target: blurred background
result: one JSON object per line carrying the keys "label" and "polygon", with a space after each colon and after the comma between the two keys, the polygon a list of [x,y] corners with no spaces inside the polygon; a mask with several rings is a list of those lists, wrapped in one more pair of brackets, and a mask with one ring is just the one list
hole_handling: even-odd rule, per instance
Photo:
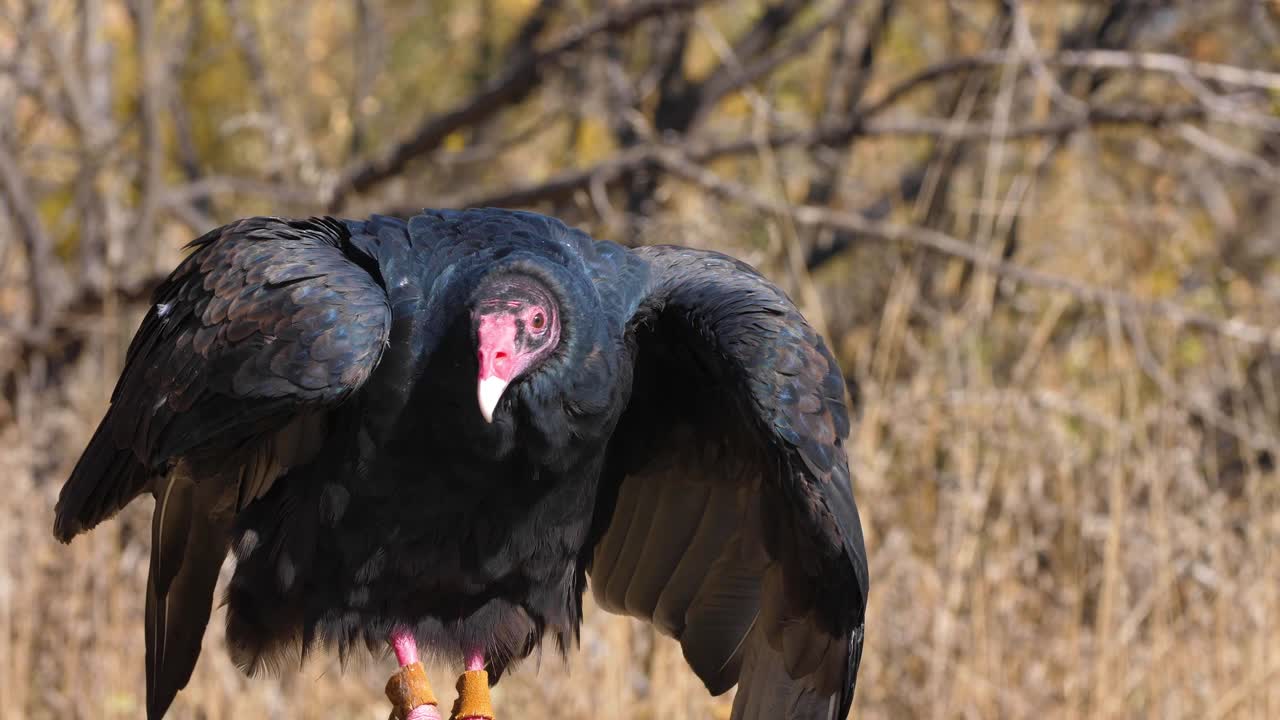
{"label": "blurred background", "polygon": [[[724,250],[755,264],[786,289],[828,338],[857,392],[860,419],[848,443],[874,581],[854,715],[868,718],[1280,717],[1280,502],[1274,459],[1280,435],[1280,3],[1257,0],[856,0],[701,1],[697,0],[0,0],[0,718],[140,718],[144,692],[142,623],[150,502],[64,548],[50,534],[54,497],[103,411],[151,288],[179,261],[184,243],[214,226],[248,215],[411,213],[420,207],[491,205],[535,208],[624,244],[672,242]],[[531,659],[496,690],[503,717],[724,719],[730,700],[709,698],[670,640],[591,609],[579,654]],[[327,656],[252,682],[230,665],[216,614],[195,674],[173,718],[386,718],[387,657],[341,667]],[[447,698],[456,667],[432,672]]]}

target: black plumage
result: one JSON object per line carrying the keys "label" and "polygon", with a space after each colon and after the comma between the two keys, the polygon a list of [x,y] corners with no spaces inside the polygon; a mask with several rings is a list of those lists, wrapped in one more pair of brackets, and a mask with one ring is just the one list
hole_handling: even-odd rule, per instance
{"label": "black plumage", "polygon": [[[156,497],[147,609],[148,715],[159,718],[191,676],[209,615],[218,568],[229,550],[238,562],[227,592],[229,646],[249,673],[322,642],[345,654],[357,646],[380,647],[393,627],[408,627],[430,650],[460,659],[464,648],[483,647],[494,679],[551,634],[563,650],[575,643],[587,581],[603,607],[647,619],[680,641],[689,664],[714,694],[741,683],[734,717],[832,718],[847,715],[861,654],[869,576],[843,442],[849,430],[844,381],[828,349],[784,294],[743,263],[715,253],[675,247],[624,249],[529,212],[427,211],[406,222],[377,216],[366,221],[247,219],[210,232],[158,291],[129,350],[110,408],[61,493],[54,533],[64,541],[97,524],[147,490]],[[559,335],[553,351],[506,389],[490,424],[476,407],[477,341],[469,313],[480,290],[502,276],[526,278],[555,299]]]}

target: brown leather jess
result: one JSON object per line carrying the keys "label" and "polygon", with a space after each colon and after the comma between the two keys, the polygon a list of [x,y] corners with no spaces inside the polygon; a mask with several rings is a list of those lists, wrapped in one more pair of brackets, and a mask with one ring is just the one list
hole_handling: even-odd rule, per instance
{"label": "brown leather jess", "polygon": [[415,662],[403,667],[389,679],[385,689],[386,694],[393,707],[389,720],[403,720],[408,717],[412,710],[423,705],[437,705],[438,703],[421,662]]}
{"label": "brown leather jess", "polygon": [[481,718],[485,720],[494,720],[495,716],[490,697],[488,675],[485,670],[470,670],[463,673],[459,678],[457,684],[458,697],[452,711],[451,720],[459,720]]}

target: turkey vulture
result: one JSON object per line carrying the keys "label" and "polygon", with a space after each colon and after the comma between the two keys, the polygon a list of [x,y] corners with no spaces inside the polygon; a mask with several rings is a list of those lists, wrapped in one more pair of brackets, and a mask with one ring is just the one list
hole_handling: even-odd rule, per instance
{"label": "turkey vulture", "polygon": [[648,620],[681,643],[688,664],[714,695],[738,685],[734,718],[843,718],[849,711],[861,656],[868,580],[864,542],[843,444],[850,428],[842,374],[824,342],[781,291],[741,261],[713,252],[670,246],[623,248],[534,213],[486,209],[424,212],[406,221],[377,215],[367,220],[248,218],[209,232],[160,287],[131,344],[108,410],[61,492],[53,532],[64,542],[108,518],[146,491],[155,498],[145,620],[148,718],[162,717],[195,667],[221,564],[230,551],[237,563],[226,593],[228,646],[236,662],[251,674],[320,644],[346,655],[361,646],[377,652],[390,639],[407,666],[418,644],[497,679],[551,634],[563,653],[576,643],[587,584],[603,608]]}

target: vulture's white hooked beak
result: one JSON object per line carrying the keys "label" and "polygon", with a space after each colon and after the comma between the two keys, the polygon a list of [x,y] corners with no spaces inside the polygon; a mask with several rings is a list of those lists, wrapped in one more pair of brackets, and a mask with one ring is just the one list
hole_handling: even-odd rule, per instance
{"label": "vulture's white hooked beak", "polygon": [[487,423],[492,423],[494,411],[509,383],[495,375],[481,378],[478,384],[478,398],[481,413]]}
{"label": "vulture's white hooked beak", "polygon": [[505,390],[527,361],[517,346],[517,328],[514,316],[506,313],[493,313],[480,316],[477,328],[477,349],[479,369],[477,395],[481,413],[487,423],[492,423],[494,413]]}

